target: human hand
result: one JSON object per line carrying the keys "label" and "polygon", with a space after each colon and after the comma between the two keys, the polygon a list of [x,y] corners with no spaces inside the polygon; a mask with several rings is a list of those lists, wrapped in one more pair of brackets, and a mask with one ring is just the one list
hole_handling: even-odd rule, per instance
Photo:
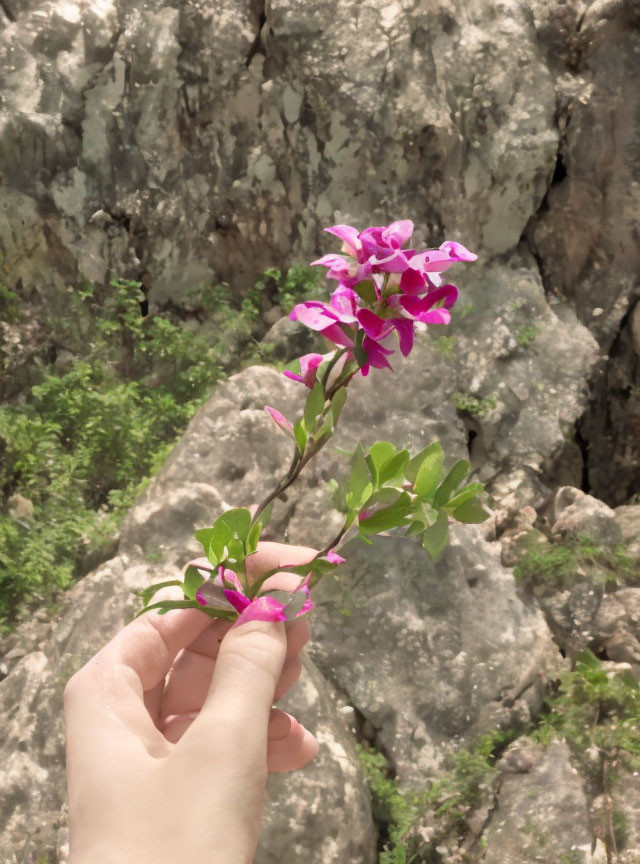
{"label": "human hand", "polygon": [[[253,861],[259,830],[267,773],[300,769],[316,755],[318,746],[314,737],[291,716],[271,706],[295,684],[301,672],[299,652],[310,636],[306,618],[285,624],[256,621],[231,629],[230,623],[212,619],[195,609],[183,609],[160,616],[152,612],[134,620],[70,679],[65,690],[65,703],[71,864],[177,864],[244,864]],[[309,562],[315,550],[264,542],[246,564],[250,581],[274,567]],[[293,590],[301,580],[292,574],[280,573],[267,580],[264,587]]]}

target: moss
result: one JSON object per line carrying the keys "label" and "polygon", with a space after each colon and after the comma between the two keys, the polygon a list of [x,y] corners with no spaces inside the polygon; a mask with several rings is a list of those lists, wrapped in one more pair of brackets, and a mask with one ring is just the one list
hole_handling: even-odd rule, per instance
{"label": "moss", "polygon": [[637,567],[628,555],[624,545],[597,544],[585,534],[574,538],[569,537],[542,545],[537,545],[527,550],[519,564],[514,569],[514,575],[521,583],[531,586],[542,585],[560,589],[568,588],[587,577],[595,583],[613,587],[636,583],[640,581]]}
{"label": "moss", "polygon": [[490,396],[479,398],[468,393],[458,393],[456,396],[456,407],[458,411],[478,416],[483,416],[497,406],[497,401],[494,396]]}
{"label": "moss", "polygon": [[528,347],[535,339],[540,331],[540,327],[536,325],[525,325],[520,326],[516,332],[516,338],[517,342],[520,347]]}

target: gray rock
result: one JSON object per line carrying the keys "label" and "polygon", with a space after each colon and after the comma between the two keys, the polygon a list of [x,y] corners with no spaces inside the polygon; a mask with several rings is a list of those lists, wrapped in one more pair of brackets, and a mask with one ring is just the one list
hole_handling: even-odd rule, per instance
{"label": "gray rock", "polygon": [[[373,864],[376,860],[376,829],[372,821],[368,792],[365,787],[353,737],[336,705],[340,702],[337,695],[309,659],[305,657],[303,677],[282,702],[283,708],[310,725],[320,744],[320,751],[314,761],[300,772],[269,776],[264,824],[254,864],[279,864],[284,861],[296,861],[302,858],[312,864],[340,864]],[[332,826],[328,826],[325,814],[331,814]]]}
{"label": "gray rock", "polygon": [[[514,760],[508,752],[499,765],[503,770],[500,782],[497,805],[484,836],[487,842],[484,864],[529,864],[533,861],[555,862],[563,860],[562,856],[579,864],[586,864],[591,861],[592,838],[587,816],[588,804],[584,783],[570,761],[568,746],[563,742],[553,742],[545,749],[528,741],[526,757]],[[514,749],[521,749],[524,744],[516,742]]]}
{"label": "gray rock", "polygon": [[622,542],[622,532],[616,520],[614,511],[601,501],[577,489],[570,487],[563,487],[557,492],[554,503],[554,513],[555,521],[552,528],[553,533],[559,535],[568,535],[575,537],[586,535],[595,543],[616,544]]}
{"label": "gray rock", "polygon": [[481,732],[525,721],[540,705],[543,680],[558,671],[562,661],[540,613],[524,606],[517,595],[512,575],[500,566],[498,550],[483,541],[476,530],[467,526],[453,529],[452,544],[435,567],[421,548],[396,538],[377,538],[371,547],[351,544],[341,586],[327,585],[317,589],[320,606],[314,626],[311,652],[316,663],[371,723],[381,746],[390,755],[402,783],[415,785],[441,768],[445,741],[468,741]]}

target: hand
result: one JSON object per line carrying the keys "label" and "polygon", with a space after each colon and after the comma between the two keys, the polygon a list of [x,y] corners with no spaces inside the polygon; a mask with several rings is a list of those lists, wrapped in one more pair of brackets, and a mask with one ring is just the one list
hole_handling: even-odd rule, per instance
{"label": "hand", "polygon": [[[212,619],[197,609],[173,610],[161,616],[153,612],[134,620],[70,679],[65,690],[71,864],[249,864],[253,859],[259,831],[267,772],[300,769],[317,754],[317,741],[293,717],[271,706],[295,684],[301,672],[299,652],[310,636],[306,618],[289,623],[249,622],[231,630],[228,622]],[[247,561],[250,580],[277,566],[306,563],[316,555],[313,549],[261,542],[258,552]],[[291,574],[279,573],[267,580],[265,587],[293,590],[301,579]]]}

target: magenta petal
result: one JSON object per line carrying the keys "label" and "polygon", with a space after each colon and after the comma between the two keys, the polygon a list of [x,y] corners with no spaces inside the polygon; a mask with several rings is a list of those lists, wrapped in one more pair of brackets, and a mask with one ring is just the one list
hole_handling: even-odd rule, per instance
{"label": "magenta petal", "polygon": [[400,287],[402,292],[408,295],[417,295],[423,293],[426,289],[426,276],[421,272],[411,266],[401,274]]}
{"label": "magenta petal", "polygon": [[265,621],[269,622],[286,621],[287,619],[283,611],[286,605],[272,597],[264,596],[255,599],[243,610],[234,624],[234,627],[250,621]]}
{"label": "magenta petal", "polygon": [[408,220],[392,222],[388,227],[384,229],[381,236],[382,242],[396,248],[400,248],[409,240],[413,233],[414,225],[412,221]]}
{"label": "magenta petal", "polygon": [[427,257],[423,267],[426,272],[441,272],[449,268],[456,261],[450,257],[448,251],[443,250],[428,250]]}
{"label": "magenta petal", "polygon": [[360,325],[367,335],[372,339],[377,341],[385,338],[391,331],[394,325],[389,321],[381,318],[369,309],[361,309],[358,313],[357,317]]}
{"label": "magenta petal", "polygon": [[318,265],[322,266],[326,266],[333,269],[339,269],[348,271],[350,265],[344,257],[336,254],[328,254],[312,262],[309,266],[314,266]]}
{"label": "magenta petal", "polygon": [[451,319],[451,314],[447,309],[443,308],[430,310],[417,316],[417,320],[423,323],[438,325],[446,325],[450,323]]}
{"label": "magenta petal", "polygon": [[354,227],[341,224],[324,229],[328,233],[330,233],[340,238],[355,251],[359,251],[361,248],[361,244],[359,238],[359,232]]}
{"label": "magenta petal", "polygon": [[344,563],[346,559],[341,556],[333,551],[334,550],[329,550],[325,557],[330,563],[338,565]]}
{"label": "magenta petal", "polygon": [[354,344],[353,338],[350,338],[344,331],[341,326],[337,324],[330,325],[323,330],[321,332],[324,337],[335,344],[342,347],[353,348]]}
{"label": "magenta petal", "polygon": [[413,348],[414,340],[414,326],[413,321],[402,319],[394,319],[394,325],[398,333],[400,349],[403,356],[407,357]]}
{"label": "magenta petal", "polygon": [[219,569],[220,582],[224,588],[226,583],[232,584],[236,591],[243,593],[243,586],[235,572],[228,568],[223,568],[222,565]]}
{"label": "magenta petal", "polygon": [[224,594],[227,599],[239,613],[241,613],[253,602],[241,592],[224,588]]}
{"label": "magenta petal", "polygon": [[284,377],[300,382],[305,383],[305,379],[301,376],[294,373],[288,370],[284,370],[282,373]]}
{"label": "magenta petal", "polygon": [[286,434],[293,436],[294,435],[293,426],[289,420],[279,411],[269,406],[265,406],[264,409],[266,413],[268,413],[278,428]]}
{"label": "magenta petal", "polygon": [[371,259],[371,264],[380,271],[394,273],[402,273],[408,268],[409,264],[405,254],[400,250],[384,250],[390,252],[387,255]]}
{"label": "magenta petal", "polygon": [[475,261],[478,257],[476,254],[471,252],[463,245],[454,241],[445,241],[439,248],[449,253],[451,259],[455,261]]}

